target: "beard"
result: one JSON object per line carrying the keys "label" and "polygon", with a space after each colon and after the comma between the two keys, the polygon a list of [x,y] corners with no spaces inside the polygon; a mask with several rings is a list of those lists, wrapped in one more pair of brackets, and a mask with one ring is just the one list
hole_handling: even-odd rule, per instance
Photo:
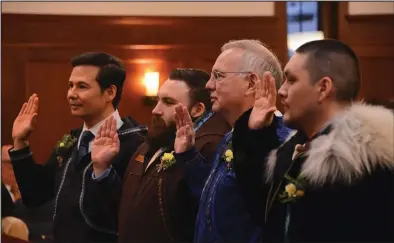
{"label": "beard", "polygon": [[175,122],[171,122],[171,124],[167,125],[163,119],[161,117],[157,116],[153,116],[151,120],[151,128],[149,132],[148,133],[148,143],[151,150],[156,150],[162,147],[167,147],[172,148],[174,144],[174,142],[176,135],[176,126]]}

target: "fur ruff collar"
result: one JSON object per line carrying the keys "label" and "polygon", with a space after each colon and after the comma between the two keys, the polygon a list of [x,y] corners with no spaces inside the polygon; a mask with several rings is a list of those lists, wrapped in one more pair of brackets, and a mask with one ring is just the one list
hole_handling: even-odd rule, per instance
{"label": "fur ruff collar", "polygon": [[[346,184],[350,184],[356,180],[372,172],[377,166],[394,170],[394,115],[391,110],[378,106],[366,105],[368,104],[355,103],[342,115],[333,120],[331,132],[327,135],[322,135],[313,140],[310,145],[310,149],[306,152],[307,158],[302,166],[300,176],[304,178],[310,183],[314,185],[322,185],[328,183],[340,182]],[[269,154],[266,170],[266,177],[268,182],[272,180],[276,162],[276,149]]]}

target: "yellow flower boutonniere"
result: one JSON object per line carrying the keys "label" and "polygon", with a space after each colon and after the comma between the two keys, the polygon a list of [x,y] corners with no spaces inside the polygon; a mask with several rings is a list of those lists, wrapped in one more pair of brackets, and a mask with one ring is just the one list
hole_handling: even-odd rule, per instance
{"label": "yellow flower boutonniere", "polygon": [[233,151],[231,149],[227,149],[223,155],[222,157],[223,159],[226,163],[227,168],[230,168],[230,163],[232,162],[233,158]]}
{"label": "yellow flower boutonniere", "polygon": [[59,165],[59,167],[61,167],[64,159],[70,151],[71,149],[77,141],[78,139],[75,137],[69,134],[65,135],[64,135],[61,140],[58,141],[56,145],[55,150],[57,157],[56,157],[58,161]]}
{"label": "yellow flower boutonniere", "polygon": [[164,153],[161,158],[161,162],[158,169],[158,172],[162,170],[166,170],[167,169],[176,163],[176,160],[174,155],[174,151],[170,152],[172,153]]}
{"label": "yellow flower boutonniere", "polygon": [[233,161],[234,157],[232,149],[232,141],[230,140],[225,151],[222,156],[222,160],[226,163],[226,167],[230,169],[231,167],[231,162]]}
{"label": "yellow flower boutonniere", "polygon": [[285,203],[294,202],[299,198],[303,197],[305,194],[305,189],[306,185],[305,181],[300,178],[296,179],[293,178],[286,174],[285,177],[289,182],[285,187],[285,190],[279,196],[279,198],[280,202]]}
{"label": "yellow flower boutonniere", "polygon": [[226,162],[231,162],[233,159],[233,151],[229,149],[228,149],[225,151],[224,158]]}

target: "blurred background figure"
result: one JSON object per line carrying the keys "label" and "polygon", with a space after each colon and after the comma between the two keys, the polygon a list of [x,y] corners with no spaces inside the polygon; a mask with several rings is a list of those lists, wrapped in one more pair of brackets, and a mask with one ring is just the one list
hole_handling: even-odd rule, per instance
{"label": "blurred background figure", "polygon": [[13,217],[4,217],[6,218],[2,218],[2,233],[15,238],[20,239],[27,241],[29,237],[29,232],[26,224],[21,220],[17,218]]}
{"label": "blurred background figure", "polygon": [[17,185],[13,176],[12,168],[10,162],[8,154],[8,150],[12,145],[3,145],[1,151],[2,172],[1,191],[1,200],[2,236],[2,242],[23,242],[29,240],[29,231],[27,225],[20,219],[13,216],[18,207],[17,205],[20,199],[20,194]]}
{"label": "blurred background figure", "polygon": [[15,208],[13,199],[12,199],[11,195],[6,186],[5,186],[2,181],[1,186],[1,207],[2,217],[6,217],[12,215],[14,208]]}
{"label": "blurred background figure", "polygon": [[[4,220],[5,224],[10,225],[10,227],[6,227],[7,231],[5,232],[23,232],[24,227],[21,226],[22,224],[27,227],[28,237],[31,241],[36,242],[44,240],[52,240],[52,226],[53,204],[53,200],[39,207],[33,209],[29,209],[23,205],[12,167],[10,163],[10,158],[7,151],[13,146],[11,145],[3,145],[1,151],[2,177],[2,183],[1,212],[2,220],[6,217],[11,217],[11,219]],[[14,227],[16,227],[17,231],[13,231]],[[7,242],[11,240],[8,238]]]}

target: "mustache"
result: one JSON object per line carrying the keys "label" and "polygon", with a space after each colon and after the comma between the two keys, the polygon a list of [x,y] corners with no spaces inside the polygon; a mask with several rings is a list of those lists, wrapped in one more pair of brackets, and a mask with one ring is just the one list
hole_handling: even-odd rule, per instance
{"label": "mustache", "polygon": [[151,125],[166,125],[164,119],[163,120],[160,116],[154,115],[153,117],[152,115],[151,121]]}
{"label": "mustache", "polygon": [[163,132],[168,129],[168,127],[164,120],[161,117],[157,116],[153,116],[151,119],[151,130],[153,134],[151,135],[155,135],[157,133],[159,134]]}
{"label": "mustache", "polygon": [[151,146],[156,147],[168,146],[172,147],[176,132],[176,127],[175,123],[172,123],[168,125],[165,122],[161,117],[157,116],[153,116],[151,119],[151,128],[148,133],[148,142]]}

